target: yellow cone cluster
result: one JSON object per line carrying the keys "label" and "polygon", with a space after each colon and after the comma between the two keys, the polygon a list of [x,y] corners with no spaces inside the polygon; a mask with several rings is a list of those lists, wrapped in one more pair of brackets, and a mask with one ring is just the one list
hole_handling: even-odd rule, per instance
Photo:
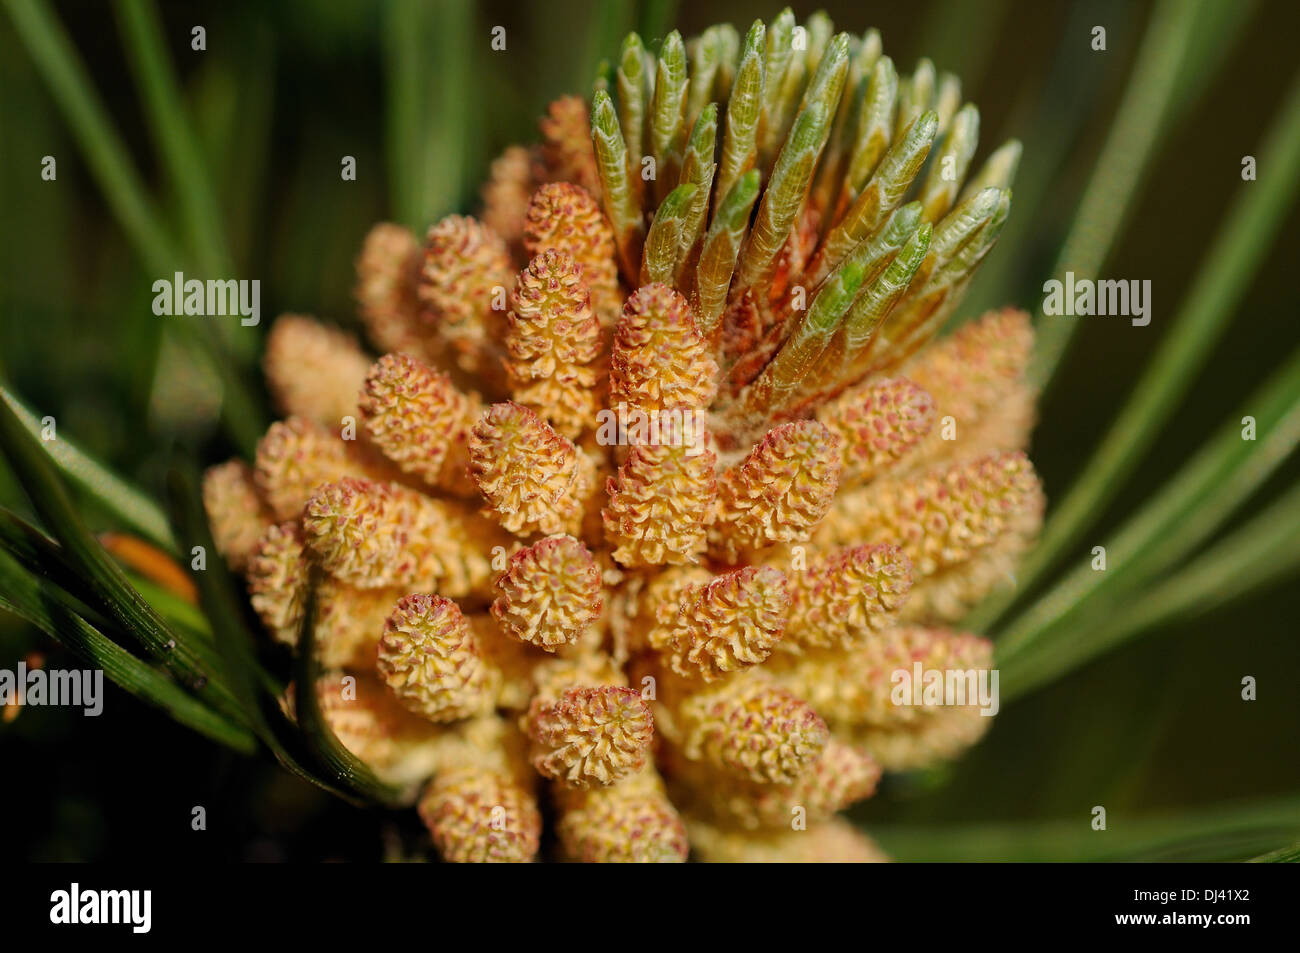
{"label": "yellow cone cluster", "polygon": [[[1043,492],[1025,452],[1035,411],[1025,372],[1033,332],[1021,311],[995,311],[938,337],[1007,217],[1018,143],[977,167],[978,112],[928,62],[901,74],[875,35],[836,34],[821,14],[801,34],[790,11],[743,34],[724,24],[689,45],[673,32],[653,56],[634,35],[590,102],[567,96],[548,109],[537,147],[511,146],[492,165],[481,218],[452,215],[418,236],[395,225],[377,225],[358,256],[357,299],[374,356],[346,336],[302,316],[284,316],[272,327],[264,366],[282,412],[250,463],[228,462],[208,473],[203,492],[219,549],[247,579],[252,604],[273,639],[294,644],[314,578],[322,710],[342,742],[384,778],[407,786],[441,858],[465,862],[551,859],[604,862],[719,861],[875,861],[884,856],[837,813],[872,795],[883,771],[908,770],[959,754],[990,726],[976,699],[896,692],[898,673],[987,674],[989,643],[952,627],[967,609],[1011,575],[1042,520]],[[554,838],[542,837],[541,817],[554,817]]]}

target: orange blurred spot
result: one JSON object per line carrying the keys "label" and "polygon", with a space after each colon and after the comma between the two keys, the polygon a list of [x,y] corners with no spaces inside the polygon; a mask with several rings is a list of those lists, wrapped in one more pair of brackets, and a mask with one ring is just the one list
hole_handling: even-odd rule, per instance
{"label": "orange blurred spot", "polygon": [[[8,699],[0,712],[0,721],[7,724],[13,722],[19,715],[23,706],[22,692],[24,686],[20,685],[14,696]],[[45,663],[44,654],[38,651],[31,651],[24,657],[23,661],[29,671],[43,668]]]}
{"label": "orange blurred spot", "polygon": [[118,533],[104,533],[99,536],[100,543],[120,562],[193,605],[198,606],[198,594],[194,583],[181,567],[168,555],[156,547],[136,537]]}

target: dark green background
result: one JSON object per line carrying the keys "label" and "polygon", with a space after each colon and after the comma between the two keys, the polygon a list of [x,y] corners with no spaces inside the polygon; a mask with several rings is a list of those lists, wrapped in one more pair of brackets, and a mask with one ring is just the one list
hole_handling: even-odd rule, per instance
{"label": "dark green background", "polygon": [[[961,762],[940,771],[892,781],[858,813],[869,824],[1066,822],[1035,842],[1040,856],[1069,858],[1095,804],[1106,805],[1112,832],[1162,813],[1215,812],[1229,800],[1293,794],[1300,788],[1297,593],[1295,580],[1187,623],[1167,628],[1003,710],[990,736]],[[370,224],[390,216],[383,53],[378,5],[327,0],[163,4],[168,39],[219,191],[241,277],[262,279],[263,328],[279,311],[302,311],[353,326],[352,261]],[[206,418],[154,399],[160,321],[150,310],[152,280],[126,243],[6,15],[0,16],[0,377],[33,407],[106,462],[161,497],[162,474],[177,449],[216,462],[233,452]],[[54,709],[30,709],[0,731],[7,856],[37,859],[374,859],[399,840],[418,847],[418,821],[349,809],[265,764],[227,755],[112,689],[99,719]],[[795,3],[799,17],[824,6],[841,29],[880,28],[886,52],[908,71],[920,54],[963,76],[965,93],[982,111],[982,155],[1008,136],[1018,136],[1046,187],[1037,203],[1020,203],[972,298],[1034,307],[1127,79],[1150,7],[1125,3]],[[1292,75],[1299,33],[1288,2],[1256,4],[1234,41],[1210,52],[1209,82],[1190,88],[1103,274],[1153,282],[1154,319],[1145,329],[1121,319],[1088,318],[1044,405],[1032,453],[1051,497],[1061,495],[1148,361],[1241,183],[1240,157],[1254,153]],[[534,138],[534,121],[549,99],[565,91],[588,92],[598,52],[613,53],[627,23],[612,22],[597,3],[482,4],[453,96],[468,106],[463,139],[442,143],[450,168],[465,168],[464,185],[445,210],[471,210],[487,163],[505,144]],[[1294,210],[1209,366],[1098,527],[1100,535],[1161,484],[1297,343],[1300,220]],[[108,5],[99,3],[55,4],[147,180],[164,197],[167,191]],[[693,0],[676,14],[651,4],[636,13],[655,38],[669,21],[688,36],[719,20],[771,19],[779,5]],[[37,646],[54,666],[75,665],[38,634],[0,617],[0,668]],[[1199,847],[1194,856],[1249,856],[1254,844]],[[22,507],[21,495],[0,466],[0,503]],[[196,23],[207,27],[207,52],[191,52],[188,31]],[[1108,52],[1087,48],[1094,24],[1108,27]],[[1259,701],[1240,701],[1240,678],[1259,679]],[[490,51],[489,29],[507,27],[508,52]],[[358,181],[340,182],[339,159],[356,156]],[[58,158],[58,181],[40,181],[41,156]],[[190,832],[190,810],[207,807],[208,832]],[[927,842],[898,840],[902,855],[929,856]],[[1297,478],[1292,460],[1263,497]],[[968,857],[1007,856],[992,839]]]}

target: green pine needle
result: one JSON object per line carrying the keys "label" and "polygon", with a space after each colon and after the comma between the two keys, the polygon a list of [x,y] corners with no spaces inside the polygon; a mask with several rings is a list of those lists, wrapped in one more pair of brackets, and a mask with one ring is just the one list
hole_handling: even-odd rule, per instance
{"label": "green pine needle", "polygon": [[[1122,487],[1147,448],[1210,357],[1218,340],[1228,327],[1252,277],[1265,259],[1300,187],[1300,80],[1297,76],[1261,149],[1258,181],[1240,183],[1241,192],[1183,300],[1170,332],[1166,335],[1131,396],[1066,497],[1055,508],[1035,549],[1029,555],[1019,573],[1020,592],[1030,589],[1082,535]],[[990,626],[1014,600],[1005,596],[988,603],[969,621],[980,630]]]}

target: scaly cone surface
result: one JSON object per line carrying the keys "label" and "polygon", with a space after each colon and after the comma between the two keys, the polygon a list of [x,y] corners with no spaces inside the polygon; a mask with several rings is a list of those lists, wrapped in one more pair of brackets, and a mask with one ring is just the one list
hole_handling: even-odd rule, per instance
{"label": "scaly cone surface", "polygon": [[356,264],[357,280],[355,292],[360,316],[369,336],[382,351],[425,354],[428,339],[420,327],[420,304],[417,291],[422,252],[416,236],[404,227],[390,223],[379,223],[368,233]]}
{"label": "scaly cone surface", "polygon": [[846,548],[818,558],[802,572],[792,573],[791,607],[782,648],[797,654],[803,649],[832,648],[850,649],[892,628],[912,586],[911,563],[899,547],[886,544]]}
{"label": "scaly cone surface", "polygon": [[501,538],[456,505],[438,501],[400,485],[349,478],[319,486],[304,508],[302,519],[305,538],[319,564],[332,575],[358,587],[409,586],[415,589],[437,589],[454,597],[487,591],[491,573],[489,554],[493,545],[500,545]]}
{"label": "scaly cone surface", "polygon": [[713,553],[727,562],[737,562],[740,556],[779,544],[806,540],[831,506],[839,481],[842,440],[816,421],[800,421],[781,425],[768,432],[742,463],[720,476],[717,515],[711,531]]}
{"label": "scaly cone surface", "polygon": [[663,443],[635,444],[617,474],[607,480],[608,504],[602,513],[606,540],[612,548],[612,558],[624,567],[635,569],[698,562],[707,546],[706,528],[716,496],[715,455],[682,434]]}
{"label": "scaly cone surface", "polygon": [[219,552],[234,570],[243,572],[258,542],[272,519],[268,507],[264,505],[255,484],[253,470],[243,461],[233,460],[209,469],[204,476],[202,490],[205,510],[211,526],[214,542]]}
{"label": "scaly cone surface", "polygon": [[707,343],[699,332],[686,300],[666,285],[652,284],[641,287],[628,298],[615,331],[610,378],[610,407],[625,406],[642,412],[706,408],[716,392],[717,367]]}
{"label": "scaly cone surface", "polygon": [[512,283],[512,268],[507,245],[495,232],[475,219],[452,215],[430,229],[425,242],[417,294],[425,312],[425,318],[451,346],[460,368],[469,373],[478,373],[495,382],[500,375],[499,325],[505,305],[505,295]]}
{"label": "scaly cone surface", "polygon": [[452,863],[520,863],[533,861],[538,851],[542,824],[533,777],[523,758],[522,737],[506,720],[492,714],[461,722],[441,741],[438,771],[419,799],[418,810],[441,858]]}
{"label": "scaly cone surface", "polygon": [[906,378],[882,378],[849,390],[836,399],[820,407],[816,417],[826,428],[839,437],[842,471],[840,486],[846,489],[864,484],[893,467],[922,441],[931,430],[935,415],[934,400],[928,392]]}
{"label": "scaly cone surface", "polygon": [[452,863],[517,863],[531,861],[537,853],[540,839],[541,817],[535,798],[528,790],[513,779],[498,773],[474,768],[449,768],[438,773],[426,789],[419,804],[420,817],[431,833],[436,849],[445,860]]}
{"label": "scaly cone surface", "polygon": [[335,432],[343,425],[345,417],[355,415],[357,406],[357,394],[369,363],[368,358],[353,339],[341,331],[325,326],[306,316],[289,314],[277,318],[268,334],[263,366],[268,388],[279,409],[285,414],[305,418]]}
{"label": "scaly cone surface", "polygon": [[552,249],[539,254],[520,275],[512,296],[505,343],[510,356],[506,363],[513,399],[544,417],[561,434],[572,439],[593,426],[599,406],[598,384],[602,383],[597,362],[603,346],[599,322],[591,311],[589,294],[581,268],[569,253]]}
{"label": "scaly cone surface", "polygon": [[559,815],[557,830],[565,855],[571,860],[588,863],[676,863],[685,861],[689,849],[685,827],[654,771],[644,770],[618,783],[605,787],[581,789],[557,788],[556,799]]}
{"label": "scaly cone surface", "polygon": [[587,627],[597,622],[601,610],[600,574],[591,553],[579,540],[567,535],[555,535],[513,554],[506,570],[495,583],[499,593],[490,610],[505,633],[519,641],[550,651],[576,642]]}
{"label": "scaly cone surface", "polygon": [[[528,149],[515,145],[506,148],[491,164],[488,180],[482,188],[483,208],[482,221],[509,244],[513,252],[522,252],[523,222],[530,199],[537,184],[534,179],[532,158]],[[377,341],[378,347],[383,348],[383,342]]]}
{"label": "scaly cone surface", "polygon": [[[357,257],[357,301],[374,355],[340,332],[291,314],[272,326],[264,363],[270,392],[287,418],[267,432],[254,461],[222,463],[206,476],[203,495],[218,547],[245,580],[269,638],[293,645],[307,604],[315,602],[322,708],[342,743],[416,801],[439,856],[452,861],[530,861],[550,842],[558,859],[599,862],[684,861],[689,846],[701,860],[774,862],[883,860],[878,848],[836,813],[873,794],[881,771],[907,770],[957,756],[988,729],[996,699],[894,694],[897,673],[940,672],[950,686],[996,686],[989,642],[952,626],[993,588],[1014,584],[1016,562],[1039,531],[1045,496],[1026,454],[1037,396],[1024,373],[1034,336],[1026,314],[1007,308],[959,324],[961,299],[1008,217],[1020,143],[1008,142],[980,159],[980,117],[955,78],[923,59],[907,70],[886,56],[879,33],[837,33],[824,13],[800,23],[789,9],[768,23],[714,26],[692,40],[670,31],[654,52],[630,34],[588,100],[564,96],[547,109],[538,144],[509,146],[492,165],[479,219],[453,214],[418,234],[388,223],[374,227]],[[555,816],[555,838],[541,838],[540,788]]]}
{"label": "scaly cone surface", "polygon": [[600,183],[595,154],[590,135],[590,118],[586,102],[578,96],[563,96],[550,104],[546,116],[540,120],[539,127],[543,140],[541,150],[547,177],[556,182],[572,183],[584,189],[598,201],[600,194]]}
{"label": "scaly cone surface", "polygon": [[469,431],[480,410],[477,400],[460,392],[446,374],[438,372],[407,354],[391,353],[380,358],[369,370],[360,399],[360,408],[367,435],[384,456],[403,472],[419,477],[427,484],[463,496],[468,458]]}
{"label": "scaly cone surface", "polygon": [[649,640],[673,672],[685,678],[713,683],[727,675],[761,663],[768,657],[783,635],[790,606],[787,582],[783,574],[772,567],[746,567],[704,582],[686,585],[674,594],[679,608]]}
{"label": "scaly cone surface", "polygon": [[486,671],[473,632],[455,602],[438,596],[418,594],[401,598],[386,621],[378,647],[378,673],[387,686],[406,707],[434,722],[455,721],[483,711],[487,700]]}
{"label": "scaly cone surface", "polygon": [[636,690],[615,686],[604,686],[597,688],[572,688],[551,704],[536,701],[528,716],[529,734],[534,742],[533,764],[540,775],[576,787],[611,784],[644,767],[653,733],[653,717],[648,706]]}
{"label": "scaly cone surface", "polygon": [[572,442],[558,434],[534,412],[512,401],[493,405],[473,428],[470,443],[470,474],[488,503],[488,510],[509,532],[524,536],[539,532],[549,534],[577,531],[582,520],[582,508],[594,478],[592,462]]}
{"label": "scaly cone surface", "polygon": [[582,276],[590,293],[594,310],[605,325],[612,323],[619,313],[622,301],[616,268],[613,262],[614,238],[592,194],[579,185],[558,181],[541,187],[531,198],[523,226],[523,245],[531,257],[552,250],[568,254],[582,270]]}

